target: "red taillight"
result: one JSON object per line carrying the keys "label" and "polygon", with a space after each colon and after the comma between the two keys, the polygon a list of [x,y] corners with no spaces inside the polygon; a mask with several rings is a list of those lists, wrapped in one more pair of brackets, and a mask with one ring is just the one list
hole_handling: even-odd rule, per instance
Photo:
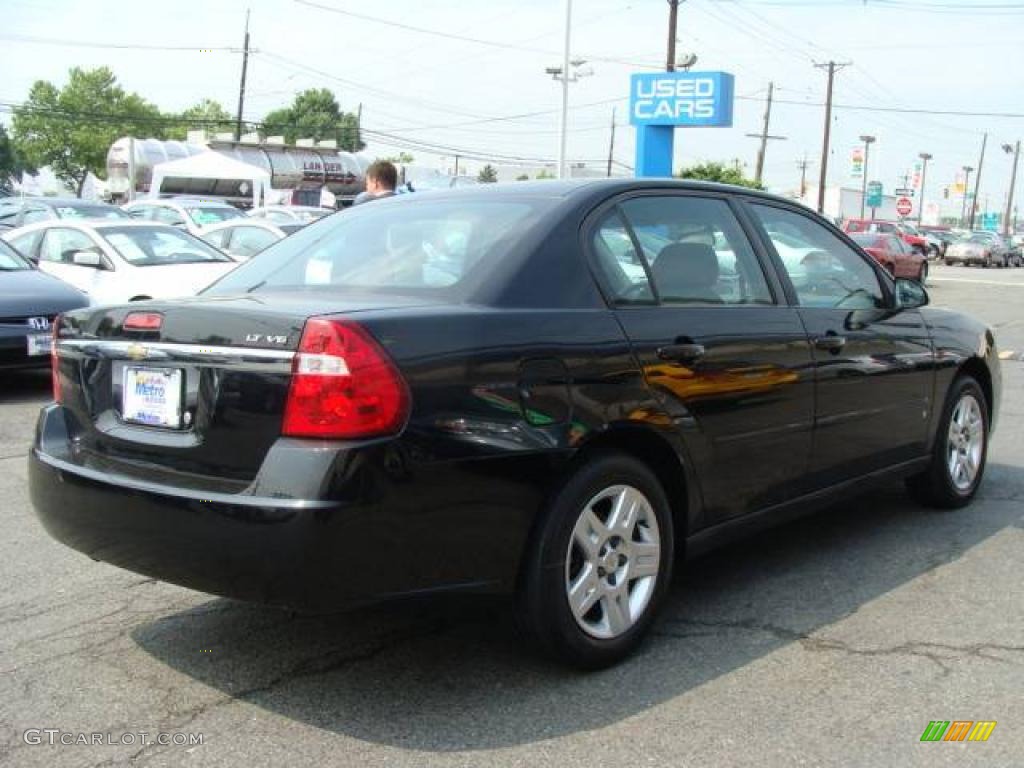
{"label": "red taillight", "polygon": [[59,314],[53,321],[52,329],[51,352],[51,375],[53,395],[55,403],[60,404],[62,401],[62,394],[59,367],[59,357],[57,347],[61,317]]}
{"label": "red taillight", "polygon": [[123,325],[124,330],[144,330],[146,331],[159,330],[162,325],[163,317],[160,313],[152,312],[131,312],[125,318]]}
{"label": "red taillight", "polygon": [[404,423],[409,409],[409,397],[403,379],[384,351],[364,329],[352,322],[312,318],[306,322],[292,368],[292,378],[284,412],[282,434],[293,437],[362,438],[396,433]]}

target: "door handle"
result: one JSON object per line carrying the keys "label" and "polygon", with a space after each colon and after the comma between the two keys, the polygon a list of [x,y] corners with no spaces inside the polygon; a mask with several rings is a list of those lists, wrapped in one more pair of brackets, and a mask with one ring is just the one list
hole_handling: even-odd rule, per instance
{"label": "door handle", "polygon": [[660,359],[684,362],[696,360],[705,354],[705,349],[703,345],[692,343],[684,343],[682,344],[671,344],[657,349],[657,355]]}
{"label": "door handle", "polygon": [[831,331],[825,335],[816,338],[814,342],[816,348],[829,351],[833,353],[837,353],[846,345],[846,338],[838,335]]}

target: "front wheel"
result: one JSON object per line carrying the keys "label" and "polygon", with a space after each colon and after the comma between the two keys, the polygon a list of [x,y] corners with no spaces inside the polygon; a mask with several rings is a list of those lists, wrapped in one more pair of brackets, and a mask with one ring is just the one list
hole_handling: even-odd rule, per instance
{"label": "front wheel", "polygon": [[936,436],[931,462],[925,471],[906,480],[908,489],[914,497],[926,505],[941,508],[957,508],[966,505],[975,495],[983,477],[987,455],[989,416],[985,397],[976,380],[970,376],[964,375],[957,378],[950,389]]}
{"label": "front wheel", "polygon": [[671,578],[674,553],[673,521],[669,502],[657,478],[644,464],[624,454],[606,454],[597,456],[570,475],[552,499],[526,553],[517,596],[517,621],[526,638],[546,653],[578,667],[590,669],[605,667],[624,659],[641,641],[666,595]]}
{"label": "front wheel", "polygon": [[920,266],[919,274],[917,280],[921,286],[925,286],[927,281],[929,270],[929,266],[927,261],[923,261]]}

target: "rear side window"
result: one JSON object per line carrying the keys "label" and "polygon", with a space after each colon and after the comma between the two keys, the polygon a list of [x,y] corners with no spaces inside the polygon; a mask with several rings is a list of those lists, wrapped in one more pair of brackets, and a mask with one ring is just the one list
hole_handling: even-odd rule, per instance
{"label": "rear side window", "polygon": [[690,196],[645,196],[627,200],[604,216],[595,230],[592,244],[597,270],[607,292],[616,303],[649,303],[656,300],[664,304],[773,304],[772,296],[757,258],[727,203],[723,200]]}

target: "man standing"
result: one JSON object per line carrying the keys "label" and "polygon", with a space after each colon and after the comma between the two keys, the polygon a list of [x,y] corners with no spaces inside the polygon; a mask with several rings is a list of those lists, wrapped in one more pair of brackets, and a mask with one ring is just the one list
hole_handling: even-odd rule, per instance
{"label": "man standing", "polygon": [[394,164],[385,160],[378,160],[371,164],[366,171],[366,190],[358,195],[352,203],[356,205],[378,199],[394,196],[396,192],[398,173]]}

